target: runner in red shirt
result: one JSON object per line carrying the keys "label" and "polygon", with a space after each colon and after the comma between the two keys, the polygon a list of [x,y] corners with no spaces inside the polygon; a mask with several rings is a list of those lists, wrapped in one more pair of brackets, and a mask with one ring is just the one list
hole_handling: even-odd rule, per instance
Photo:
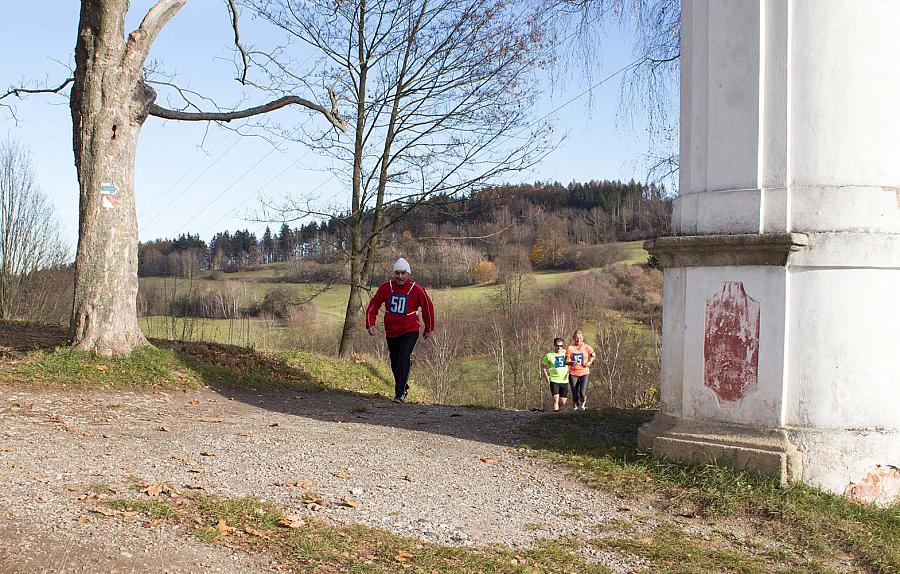
{"label": "runner in red shirt", "polygon": [[393,279],[382,284],[368,304],[366,311],[366,329],[369,335],[375,336],[375,325],[380,307],[385,305],[384,325],[387,344],[389,351],[392,371],[395,379],[395,402],[406,402],[408,390],[408,379],[411,366],[411,354],[419,336],[420,327],[418,313],[421,307],[425,328],[423,338],[428,339],[435,327],[433,302],[423,287],[411,279],[409,262],[400,257],[393,266]]}

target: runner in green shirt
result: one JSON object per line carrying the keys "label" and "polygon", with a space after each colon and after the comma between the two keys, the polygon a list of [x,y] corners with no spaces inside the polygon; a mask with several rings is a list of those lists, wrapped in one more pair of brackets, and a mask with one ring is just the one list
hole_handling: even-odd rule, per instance
{"label": "runner in green shirt", "polygon": [[565,363],[566,354],[565,349],[565,342],[560,338],[556,338],[554,341],[555,350],[547,353],[543,358],[542,363],[542,370],[545,381],[549,384],[552,397],[553,395],[554,405],[553,410],[558,412],[560,405],[566,405],[569,390],[568,367]]}

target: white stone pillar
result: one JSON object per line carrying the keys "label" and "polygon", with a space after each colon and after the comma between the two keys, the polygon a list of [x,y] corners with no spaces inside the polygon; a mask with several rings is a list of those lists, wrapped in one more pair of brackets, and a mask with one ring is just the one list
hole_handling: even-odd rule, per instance
{"label": "white stone pillar", "polygon": [[900,498],[900,78],[899,1],[889,0],[684,0],[682,8],[681,161],[680,190],[673,216],[674,237],[657,239],[648,246],[665,264],[662,397],[661,414],[642,430],[641,442],[657,453],[684,459],[720,460],[880,503]]}

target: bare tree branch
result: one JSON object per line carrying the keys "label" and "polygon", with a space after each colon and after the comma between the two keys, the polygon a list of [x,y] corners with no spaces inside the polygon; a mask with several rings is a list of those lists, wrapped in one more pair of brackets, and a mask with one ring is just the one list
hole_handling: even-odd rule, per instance
{"label": "bare tree branch", "polygon": [[15,87],[11,88],[5,93],[0,96],[0,100],[12,95],[20,97],[24,94],[53,93],[58,93],[75,80],[74,77],[69,77],[58,86],[54,88],[35,88]]}
{"label": "bare tree branch", "polygon": [[[150,106],[150,115],[166,119],[185,121],[217,121],[228,122],[258,115],[269,112],[291,105],[299,105],[323,114],[335,128],[343,132],[347,131],[347,126],[336,108],[329,110],[315,103],[297,96],[286,96],[262,105],[235,111],[225,112],[186,112],[164,108],[156,104]],[[329,90],[331,96],[333,92]]]}
{"label": "bare tree branch", "polygon": [[235,45],[240,52],[242,57],[243,65],[242,72],[239,80],[241,84],[246,85],[246,81],[248,70],[249,59],[248,52],[241,43],[239,34],[238,17],[238,12],[234,0],[225,0],[231,17],[234,36],[234,41]]}
{"label": "bare tree branch", "polygon": [[148,10],[139,27],[129,35],[124,58],[126,69],[132,68],[136,70],[141,67],[149,52],[151,46],[156,37],[162,29],[186,3],[186,0],[159,0],[156,4]]}

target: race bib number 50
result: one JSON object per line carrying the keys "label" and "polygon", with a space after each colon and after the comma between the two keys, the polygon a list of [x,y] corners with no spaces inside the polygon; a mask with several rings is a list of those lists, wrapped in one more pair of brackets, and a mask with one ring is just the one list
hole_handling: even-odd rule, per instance
{"label": "race bib number 50", "polygon": [[407,309],[408,299],[406,294],[396,293],[391,295],[391,298],[389,302],[388,311],[393,314],[404,315],[407,313]]}

